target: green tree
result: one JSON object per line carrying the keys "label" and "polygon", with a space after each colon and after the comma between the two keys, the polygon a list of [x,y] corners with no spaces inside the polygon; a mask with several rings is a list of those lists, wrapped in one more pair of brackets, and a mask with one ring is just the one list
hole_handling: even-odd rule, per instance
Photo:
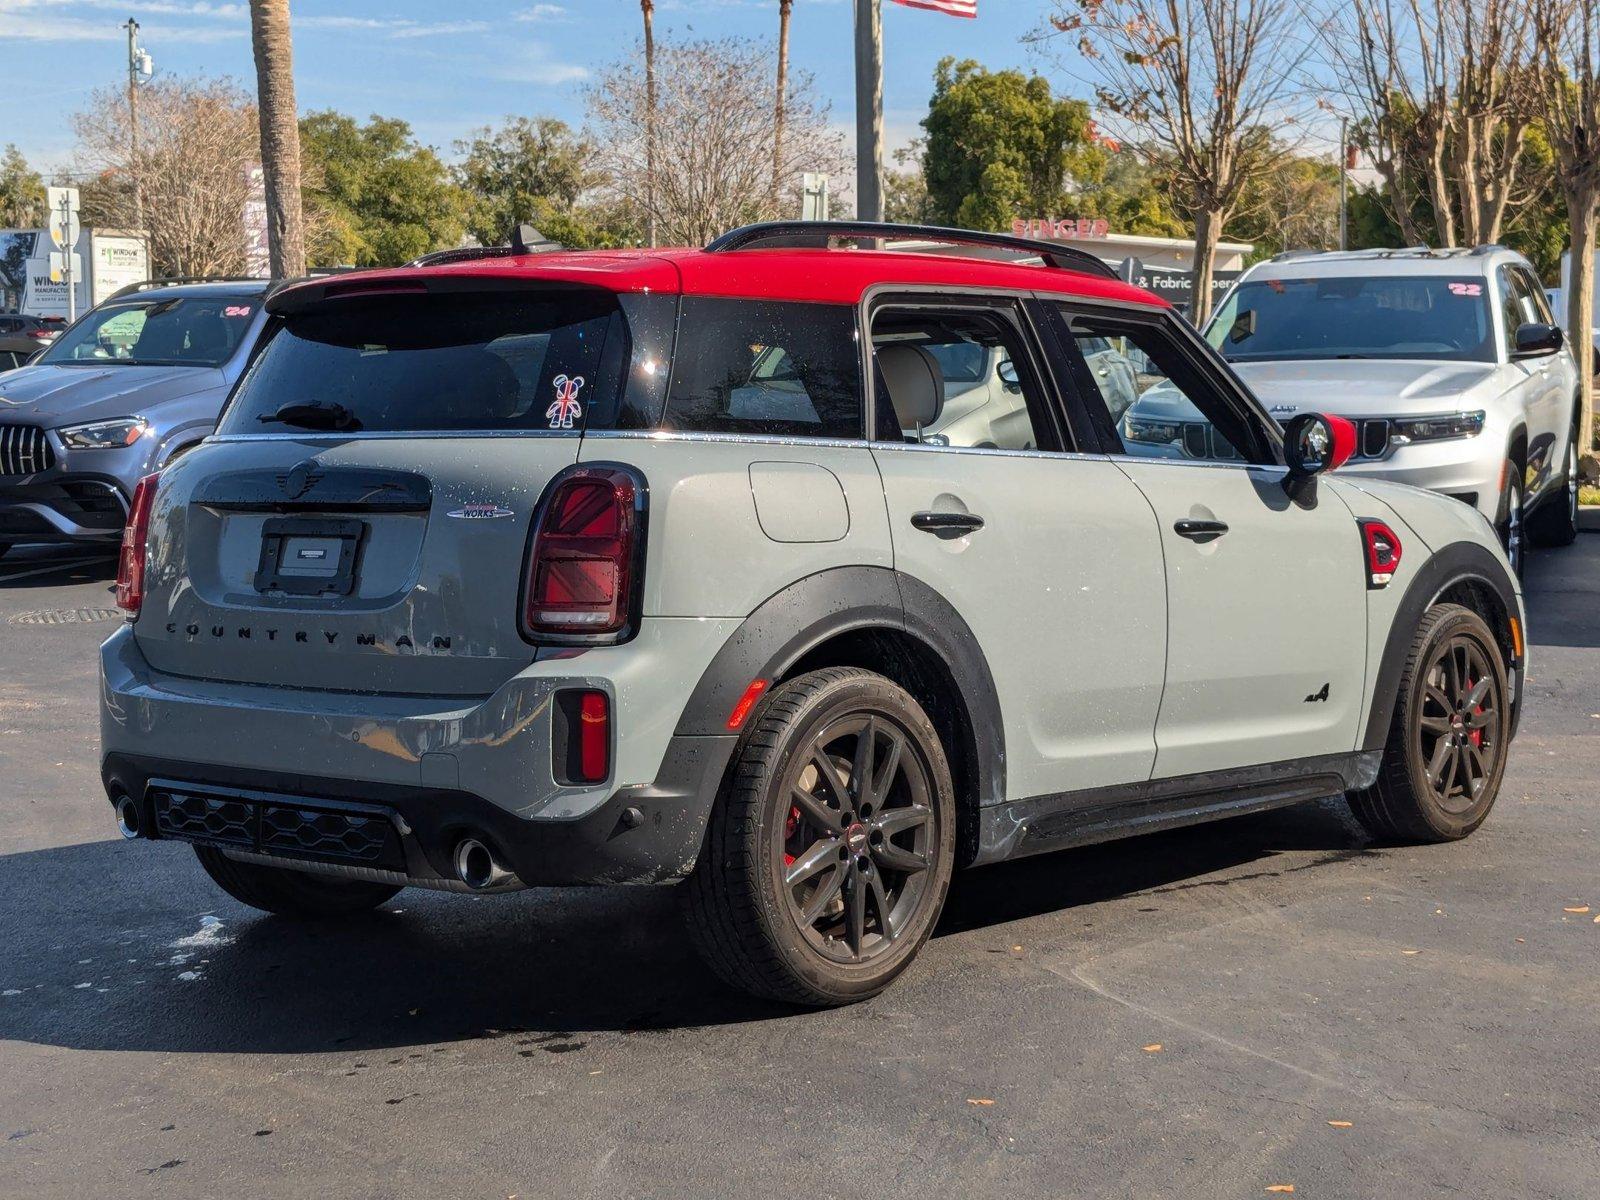
{"label": "green tree", "polygon": [[1089,142],[1089,112],[1086,102],[1054,98],[1047,80],[1015,70],[990,72],[978,62],[945,57],[936,67],[934,93],[923,126],[927,133],[924,167],[930,217],[939,222],[978,229],[1006,229],[1018,217],[1058,215],[1063,207],[1069,174],[1093,164],[1097,151]]}
{"label": "green tree", "polygon": [[0,158],[0,228],[22,227],[31,228],[41,224],[44,217],[44,182],[41,176],[33,170],[16,146],[8,144]]}
{"label": "green tree", "polygon": [[395,266],[427,252],[459,244],[465,229],[467,199],[436,152],[416,141],[407,122],[373,115],[364,126],[346,114],[330,110],[311,113],[301,120],[302,155],[306,165],[304,185],[309,219],[309,260],[315,265]]}
{"label": "green tree", "polygon": [[1084,184],[1074,200],[1075,216],[1104,217],[1114,232],[1127,234],[1185,239],[1193,230],[1172,204],[1170,182],[1158,167],[1153,166],[1131,150],[1119,148],[1103,155],[1104,162],[1095,170],[1084,172]]}
{"label": "green tree", "polygon": [[576,211],[579,198],[599,181],[592,165],[593,147],[561,121],[551,118],[510,117],[499,129],[482,128],[455,146],[462,159],[454,175],[468,199],[466,230],[483,245],[501,245],[514,223],[529,221],[548,237],[568,245],[589,246],[604,235]]}

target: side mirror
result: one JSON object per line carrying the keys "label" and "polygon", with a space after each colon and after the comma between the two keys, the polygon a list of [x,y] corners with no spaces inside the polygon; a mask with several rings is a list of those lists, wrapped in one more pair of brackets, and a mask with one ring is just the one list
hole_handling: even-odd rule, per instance
{"label": "side mirror", "polygon": [[1019,376],[1013,361],[1009,359],[1002,359],[997,366],[997,373],[1006,391],[1013,393],[1020,392],[1021,388]]}
{"label": "side mirror", "polygon": [[1289,470],[1289,481],[1298,482],[1338,468],[1350,459],[1356,450],[1357,432],[1354,424],[1343,418],[1314,412],[1301,414],[1292,419],[1285,428],[1284,447],[1285,457]]}
{"label": "side mirror", "polygon": [[1542,323],[1524,323],[1515,330],[1514,345],[1511,356],[1513,360],[1542,357],[1558,353],[1564,345],[1563,333],[1559,326]]}

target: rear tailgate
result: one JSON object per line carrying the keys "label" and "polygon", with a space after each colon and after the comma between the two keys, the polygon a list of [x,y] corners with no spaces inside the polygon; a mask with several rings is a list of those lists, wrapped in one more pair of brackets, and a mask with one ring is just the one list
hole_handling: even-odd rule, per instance
{"label": "rear tailgate", "polygon": [[533,513],[546,480],[577,458],[578,438],[252,440],[204,445],[169,471],[152,521],[146,598],[134,633],[147,660],[159,671],[191,677],[306,688],[446,695],[487,695],[533,659],[535,649],[519,633],[521,569]]}
{"label": "rear tailgate", "polygon": [[580,436],[591,411],[607,422],[616,413],[629,363],[628,322],[615,294],[601,290],[526,284],[489,293],[353,295],[282,310],[212,440],[169,467],[152,514],[145,601],[134,635],[152,667],[191,678],[339,691],[487,696],[532,660],[537,649],[519,631],[523,569],[536,507],[549,479],[577,461]]}

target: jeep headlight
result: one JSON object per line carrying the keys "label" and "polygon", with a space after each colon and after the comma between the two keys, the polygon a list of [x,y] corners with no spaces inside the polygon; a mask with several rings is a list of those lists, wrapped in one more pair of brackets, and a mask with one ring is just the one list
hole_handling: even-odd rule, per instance
{"label": "jeep headlight", "polygon": [[1128,440],[1141,443],[1168,444],[1178,441],[1181,435],[1180,424],[1173,422],[1153,421],[1126,416],[1123,423],[1124,435]]}
{"label": "jeep headlight", "polygon": [[140,418],[118,418],[62,428],[57,432],[67,447],[74,449],[120,448],[131,446],[149,430],[148,422]]}
{"label": "jeep headlight", "polygon": [[1413,443],[1473,437],[1481,433],[1485,420],[1485,411],[1421,418],[1397,420],[1392,423],[1391,441],[1398,445]]}

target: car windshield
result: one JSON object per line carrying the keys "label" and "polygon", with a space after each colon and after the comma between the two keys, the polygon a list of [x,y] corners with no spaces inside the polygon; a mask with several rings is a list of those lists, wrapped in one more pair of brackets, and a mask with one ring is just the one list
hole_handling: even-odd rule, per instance
{"label": "car windshield", "polygon": [[251,325],[262,299],[256,294],[174,297],[146,296],[136,300],[104,304],[58,337],[39,362],[53,365],[220,366],[232,356]]}
{"label": "car windshield", "polygon": [[1206,330],[1207,340],[1230,362],[1319,359],[1403,359],[1494,361],[1495,352],[1487,283],[1481,278],[1452,278],[1445,275],[1248,280],[1235,289]]}

